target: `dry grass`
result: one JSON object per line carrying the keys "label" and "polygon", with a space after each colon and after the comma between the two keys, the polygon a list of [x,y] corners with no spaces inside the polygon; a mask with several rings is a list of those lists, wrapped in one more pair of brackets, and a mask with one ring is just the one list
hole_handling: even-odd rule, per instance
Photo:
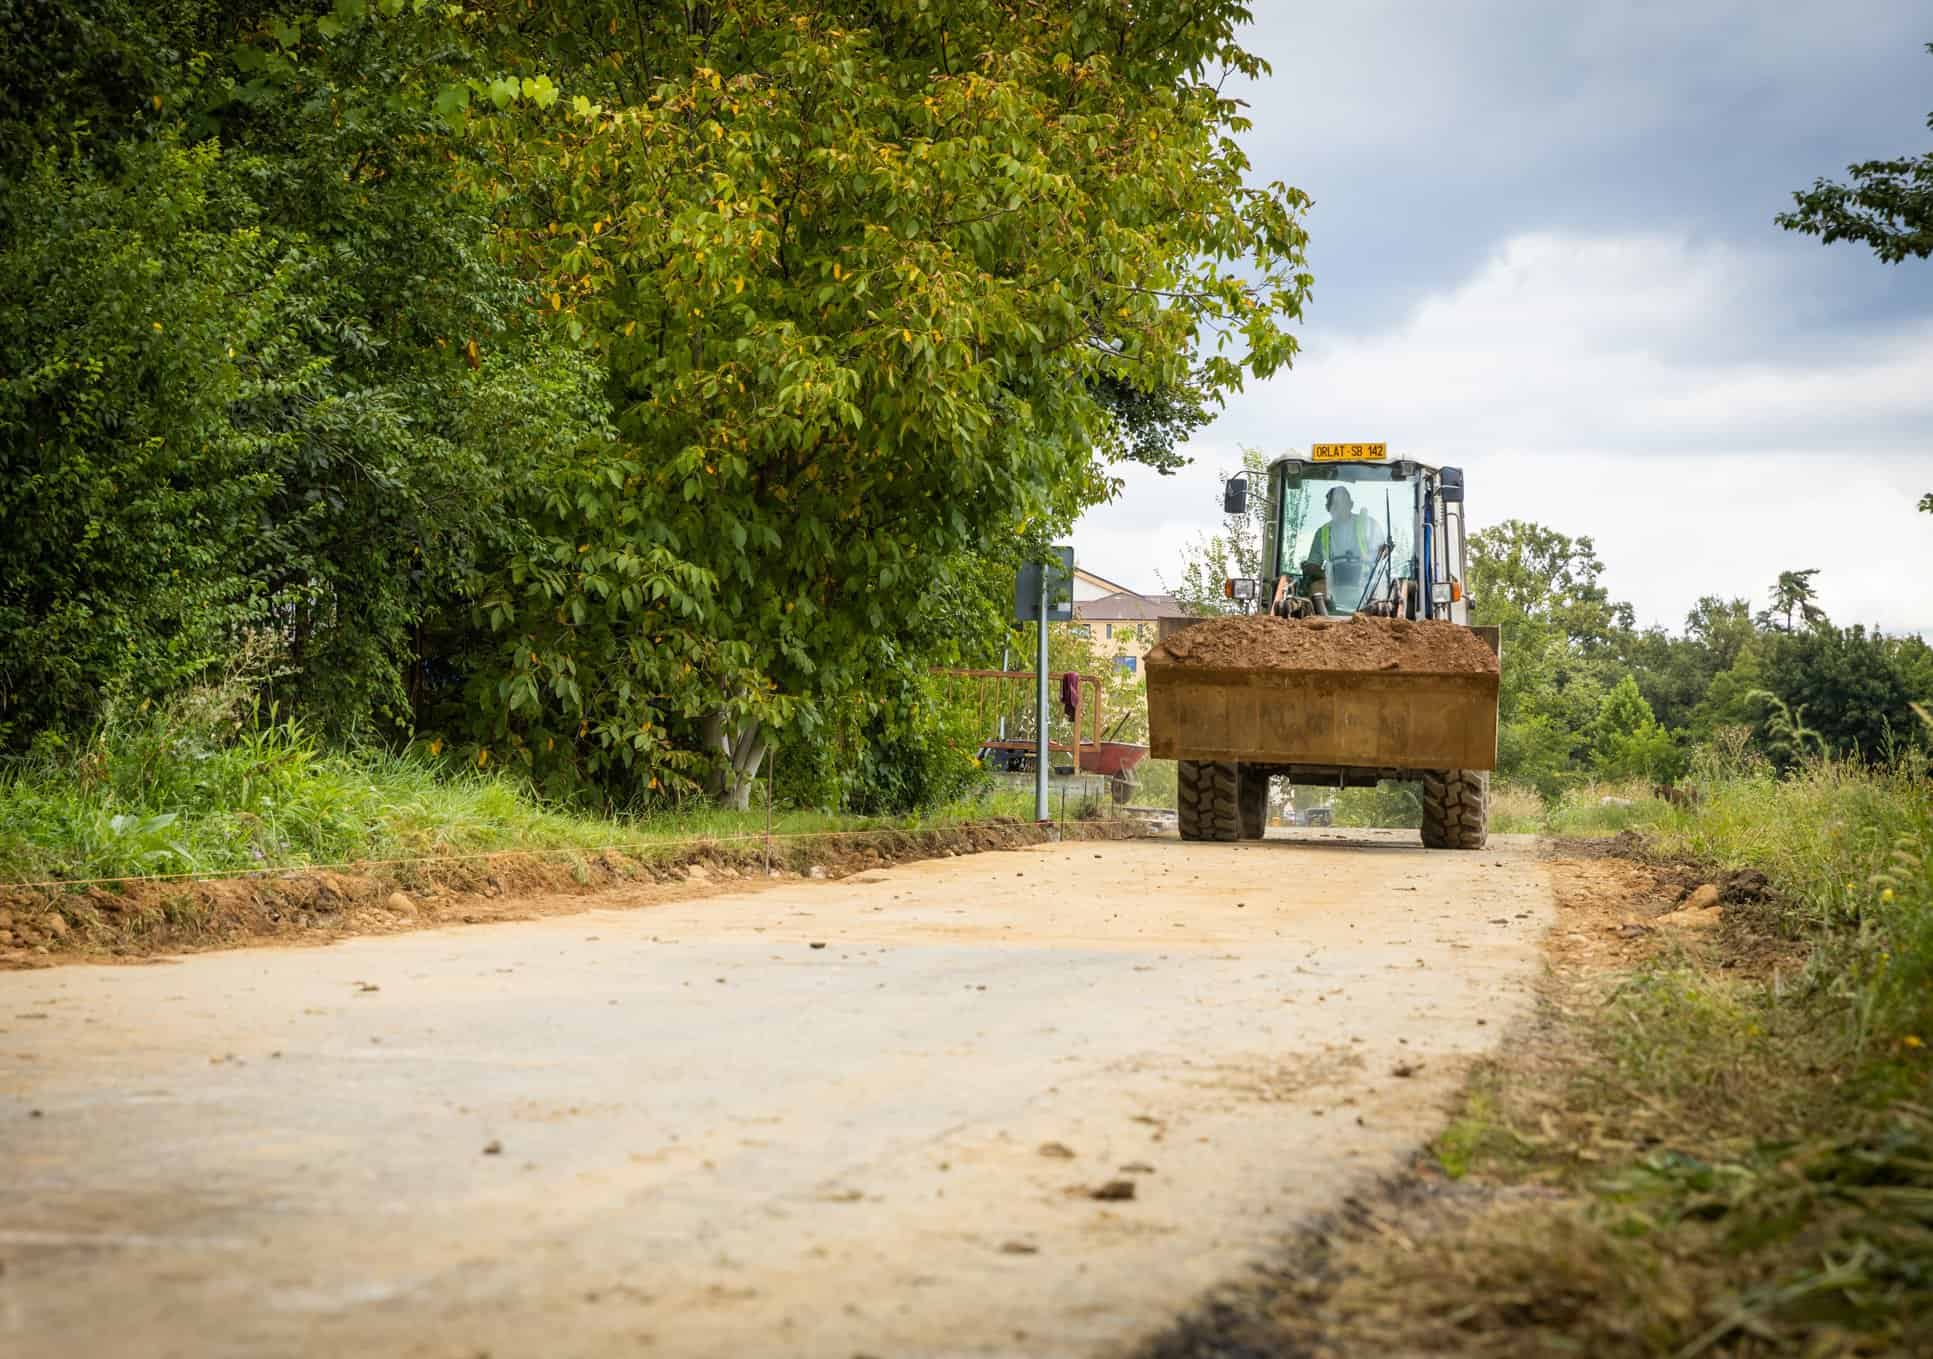
{"label": "dry grass", "polygon": [[1544,800],[1534,788],[1493,781],[1490,791],[1489,807],[1490,829],[1498,833],[1540,833],[1545,827],[1547,810]]}
{"label": "dry grass", "polygon": [[1874,1051],[1869,1028],[1837,1014],[1835,993],[1814,983],[1803,953],[1777,926],[1804,903],[1729,907],[1717,928],[1683,928],[1677,900],[1704,875],[1680,861],[1647,861],[1575,844],[1552,868],[1559,912],[1536,1020],[1471,1076],[1450,1124],[1410,1173],[1307,1236],[1291,1264],[1271,1280],[1224,1295],[1148,1350],[1164,1359],[1213,1355],[1702,1356],[1933,1354],[1933,1128],[1923,1050],[1900,1040]]}

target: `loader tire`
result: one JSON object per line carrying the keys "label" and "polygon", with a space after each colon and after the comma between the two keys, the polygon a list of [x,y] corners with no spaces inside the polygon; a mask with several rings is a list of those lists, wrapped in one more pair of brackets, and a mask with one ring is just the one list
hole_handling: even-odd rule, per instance
{"label": "loader tire", "polygon": [[1235,762],[1178,761],[1177,776],[1178,829],[1182,839],[1190,841],[1234,841],[1241,838],[1243,827],[1239,804],[1239,770]]}
{"label": "loader tire", "polygon": [[1266,830],[1270,779],[1266,773],[1246,766],[1238,766],[1238,805],[1242,839],[1262,839]]}
{"label": "loader tire", "polygon": [[1425,773],[1422,779],[1422,798],[1421,835],[1425,848],[1471,850],[1484,848],[1487,840],[1487,799],[1489,776],[1487,771],[1450,770]]}

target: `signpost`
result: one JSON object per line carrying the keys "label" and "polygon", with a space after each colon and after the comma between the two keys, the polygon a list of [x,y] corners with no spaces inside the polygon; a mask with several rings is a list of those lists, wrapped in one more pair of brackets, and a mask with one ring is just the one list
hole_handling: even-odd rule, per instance
{"label": "signpost", "polygon": [[[1049,745],[1048,622],[1073,620],[1072,590],[1075,552],[1071,546],[1055,546],[1052,562],[1024,565],[1017,576],[1014,621],[1019,622],[1037,621],[1036,683],[1037,689],[1036,738],[1036,820],[1042,822],[1049,820],[1049,798],[1050,756]],[[1076,768],[1079,764],[1079,732],[1072,739]]]}

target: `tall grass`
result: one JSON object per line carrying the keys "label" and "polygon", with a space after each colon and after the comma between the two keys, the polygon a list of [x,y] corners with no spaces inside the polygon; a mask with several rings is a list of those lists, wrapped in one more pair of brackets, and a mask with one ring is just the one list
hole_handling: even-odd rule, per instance
{"label": "tall grass", "polygon": [[1779,924],[1816,944],[1810,978],[1821,991],[1845,1003],[1863,1043],[1890,1039],[1933,1044],[1933,788],[1923,755],[1911,751],[1884,768],[1824,758],[1806,763],[1781,780],[1762,775],[1711,785],[1694,808],[1667,808],[1649,819],[1649,839],[1661,850],[1729,868],[1755,868],[1767,873],[1782,902]]}
{"label": "tall grass", "polygon": [[1545,830],[1546,808],[1543,797],[1532,787],[1492,781],[1489,796],[1489,827],[1492,832],[1504,834],[1534,834]]}
{"label": "tall grass", "polygon": [[[648,816],[601,816],[547,805],[514,776],[467,769],[419,750],[326,749],[296,722],[252,706],[241,684],[224,681],[190,693],[163,709],[110,714],[88,740],[75,747],[43,745],[27,756],[0,764],[0,884],[164,874],[192,874],[515,849],[540,851],[650,845],[764,830],[765,809],[740,814],[712,808],[654,809]],[[864,818],[797,809],[775,809],[772,828],[782,834],[806,834],[887,824],[915,828],[997,816],[1031,816],[1020,796],[993,792],[918,817]]]}

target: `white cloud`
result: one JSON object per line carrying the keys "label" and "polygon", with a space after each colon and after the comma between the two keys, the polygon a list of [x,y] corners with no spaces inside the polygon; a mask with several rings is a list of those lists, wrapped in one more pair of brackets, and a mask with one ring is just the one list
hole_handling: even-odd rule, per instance
{"label": "white cloud", "polygon": [[1190,447],[1197,463],[1175,479],[1135,473],[1117,502],[1088,514],[1075,536],[1083,561],[1106,574],[1152,590],[1157,572],[1173,579],[1188,541],[1219,526],[1218,485],[1247,442],[1275,454],[1319,440],[1385,439],[1406,455],[1467,468],[1473,524],[1523,517],[1597,540],[1613,593],[1636,604],[1641,619],[1676,625],[1700,594],[1762,596],[1779,569],[1819,567],[1822,602],[1838,620],[1877,623],[1892,631],[1933,628],[1933,607],[1920,583],[1933,578],[1933,519],[1915,512],[1918,494],[1933,487],[1933,323],[1921,320],[1852,339],[1798,333],[1771,255],[1663,236],[1592,238],[1539,233],[1510,239],[1466,282],[1424,299],[1392,330],[1351,340],[1314,333],[1295,371],[1249,389]]}

